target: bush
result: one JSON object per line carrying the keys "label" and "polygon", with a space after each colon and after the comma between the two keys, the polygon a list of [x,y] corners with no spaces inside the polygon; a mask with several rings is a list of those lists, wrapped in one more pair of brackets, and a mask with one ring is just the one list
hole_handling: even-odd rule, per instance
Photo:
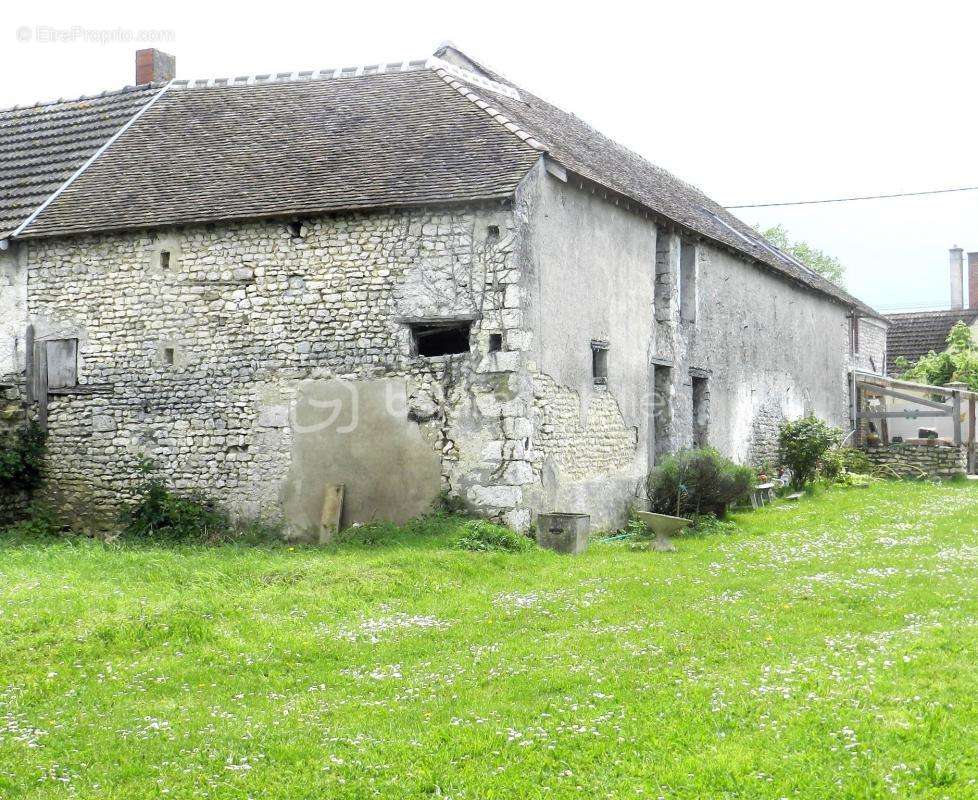
{"label": "bush", "polygon": [[19,428],[6,438],[0,440],[0,525],[10,524],[24,517],[33,497],[43,480],[43,467],[47,435],[36,423],[32,422]]}
{"label": "bush", "polygon": [[896,365],[903,379],[936,386],[943,386],[953,381],[965,382],[971,390],[978,390],[978,346],[968,325],[959,320],[952,328],[946,339],[946,349],[939,353],[931,351],[912,365],[904,358],[898,358]]}
{"label": "bush", "polygon": [[822,476],[829,480],[838,482],[846,474],[863,474],[870,473],[873,468],[873,464],[865,453],[859,449],[848,447],[832,448],[824,454],[819,465],[819,471]]}
{"label": "bush", "polygon": [[712,514],[706,514],[695,517],[687,530],[689,533],[699,535],[732,534],[737,530],[737,526],[733,521],[720,519]]}
{"label": "bush", "polygon": [[124,536],[136,539],[159,541],[189,541],[212,542],[228,537],[231,527],[227,514],[219,509],[213,501],[200,492],[181,494],[173,491],[162,478],[155,474],[155,467],[151,461],[143,461],[139,468],[143,477],[137,488],[135,502],[121,512],[120,519]]}
{"label": "bush", "polygon": [[839,474],[835,481],[839,485],[851,487],[867,487],[876,479],[872,474],[868,474],[856,472],[850,472],[846,471]]}
{"label": "bush", "polygon": [[686,450],[665,459],[662,464],[650,471],[646,480],[646,491],[652,512],[693,519],[704,514],[712,514],[718,517],[723,517],[729,504],[745,496],[755,483],[755,472],[749,467],[737,465],[712,448],[697,450]]}
{"label": "bush", "polygon": [[783,422],[779,427],[778,448],[780,464],[790,469],[792,486],[797,489],[802,489],[815,478],[821,460],[829,449],[841,441],[841,431],[811,415],[797,420]]}
{"label": "bush", "polygon": [[49,506],[35,501],[30,504],[23,517],[4,530],[6,534],[16,537],[33,540],[59,536],[68,529],[56,511]]}
{"label": "bush", "polygon": [[447,490],[442,490],[432,504],[432,513],[444,516],[466,516],[469,512],[469,508],[467,503],[463,497],[457,495],[453,495]]}
{"label": "bush", "polygon": [[463,535],[456,541],[455,546],[459,549],[484,552],[491,551],[526,552],[534,548],[534,542],[526,536],[509,528],[483,520],[472,520],[463,524]]}

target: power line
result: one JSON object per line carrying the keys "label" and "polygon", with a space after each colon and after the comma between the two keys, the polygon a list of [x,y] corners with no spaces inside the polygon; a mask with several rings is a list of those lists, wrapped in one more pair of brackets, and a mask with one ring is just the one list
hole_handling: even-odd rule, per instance
{"label": "power line", "polygon": [[841,198],[799,201],[733,205],[725,206],[726,209],[756,208],[836,203],[855,201],[884,199],[919,196],[971,191],[978,191],[978,186],[970,186],[935,190],[877,195],[847,197]]}

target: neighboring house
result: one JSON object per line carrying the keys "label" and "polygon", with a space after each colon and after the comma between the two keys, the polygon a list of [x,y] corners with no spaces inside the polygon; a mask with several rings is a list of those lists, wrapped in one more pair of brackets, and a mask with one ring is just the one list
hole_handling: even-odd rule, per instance
{"label": "neighboring house", "polygon": [[896,368],[896,359],[901,357],[912,363],[931,352],[941,352],[946,349],[946,341],[950,331],[958,321],[962,321],[978,333],[978,252],[968,252],[968,305],[964,307],[964,293],[963,289],[964,261],[963,250],[955,246],[950,249],[950,274],[951,308],[947,309],[887,314],[890,324],[888,335],[886,374],[896,376],[901,371]]}
{"label": "neighboring house", "polygon": [[[317,536],[328,486],[346,485],[345,522],[404,518],[424,511],[441,490],[460,496],[481,512],[524,530],[540,510],[587,512],[598,526],[621,521],[652,462],[677,448],[709,443],[742,462],[770,459],[779,421],[811,411],[835,425],[850,426],[849,368],[880,369],[884,363],[886,321],[866,305],[772,246],[702,193],[447,45],[426,61],[243,79],[144,86],[118,94],[133,99],[132,118],[107,124],[71,150],[76,164],[98,155],[52,193],[54,180],[8,215],[2,305],[8,342],[0,376],[47,401],[51,487],[63,507],[96,518],[131,489],[139,459],[151,456],[179,487],[200,488],[223,499],[236,514],[284,517],[293,536]],[[111,96],[0,113],[0,173],[3,187],[33,185],[32,169],[63,179],[71,167],[58,148],[29,160],[8,143],[39,137],[65,144],[79,133],[80,107],[101,108]],[[167,78],[172,65],[156,53],[143,83]]]}

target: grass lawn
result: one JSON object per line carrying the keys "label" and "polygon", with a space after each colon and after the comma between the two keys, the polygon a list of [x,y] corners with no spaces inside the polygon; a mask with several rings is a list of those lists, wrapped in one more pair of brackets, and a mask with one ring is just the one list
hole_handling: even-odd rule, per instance
{"label": "grass lawn", "polygon": [[281,547],[137,548],[78,541],[32,543],[0,538],[0,798],[508,798],[978,798],[978,486],[892,483],[840,491],[740,516],[737,533],[682,540],[674,555],[632,551],[623,543],[596,544],[582,557],[469,553],[450,549],[456,522],[443,520],[428,537],[405,534],[391,541],[323,550]]}

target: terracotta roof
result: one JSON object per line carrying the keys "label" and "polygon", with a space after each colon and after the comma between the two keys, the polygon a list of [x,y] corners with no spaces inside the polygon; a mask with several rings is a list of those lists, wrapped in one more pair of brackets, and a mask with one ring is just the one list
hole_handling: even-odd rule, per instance
{"label": "terracotta roof", "polygon": [[159,91],[160,86],[144,85],[95,96],[0,110],[0,238],[4,238],[21,224],[118,130]]}
{"label": "terracotta roof", "polygon": [[912,363],[932,351],[939,352],[945,350],[947,337],[951,329],[960,320],[971,326],[978,318],[978,309],[952,310],[900,313],[887,315],[891,323],[887,337],[887,374],[895,374],[895,358],[902,356]]}
{"label": "terracotta roof", "polygon": [[445,203],[510,196],[541,154],[453,90],[434,71],[426,69],[346,77],[281,81],[262,84],[191,86],[169,90],[25,230],[26,237],[377,207]]}

